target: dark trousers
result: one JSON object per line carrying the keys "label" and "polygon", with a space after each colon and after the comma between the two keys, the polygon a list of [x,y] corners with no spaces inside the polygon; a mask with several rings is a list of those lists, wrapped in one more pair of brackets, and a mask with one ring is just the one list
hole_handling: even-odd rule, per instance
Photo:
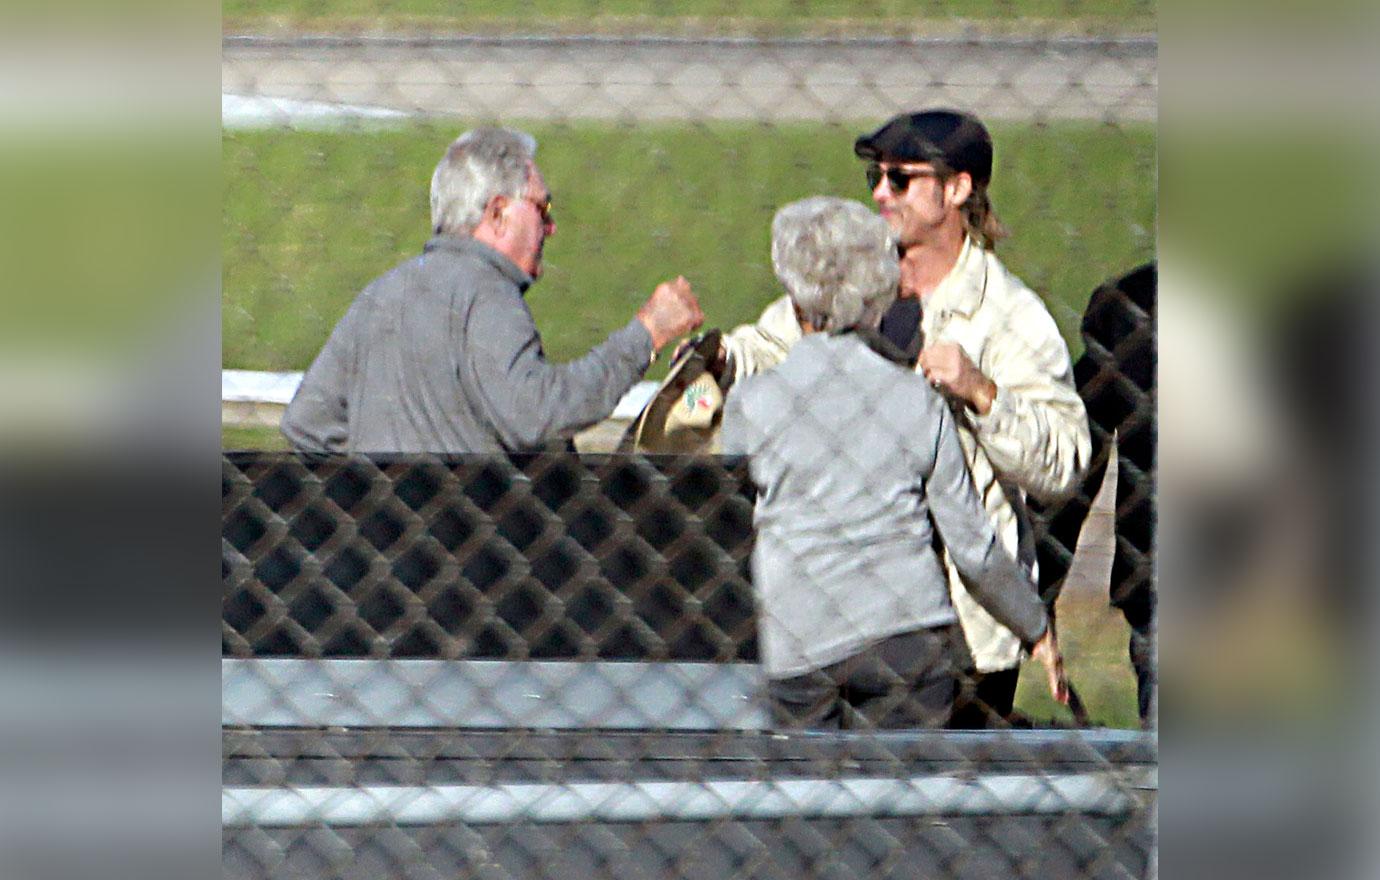
{"label": "dark trousers", "polygon": [[1016,668],[985,673],[972,672],[963,685],[950,727],[957,729],[1003,728],[1007,726],[1007,721],[1013,710],[1020,669]]}
{"label": "dark trousers", "polygon": [[1136,676],[1138,710],[1141,724],[1144,729],[1152,729],[1157,727],[1158,706],[1157,701],[1157,651],[1155,625],[1153,621],[1139,627],[1132,627],[1129,640],[1129,654],[1132,666]]}
{"label": "dark trousers", "polygon": [[1118,604],[1130,628],[1128,655],[1136,678],[1138,711],[1142,727],[1148,729],[1156,727],[1157,705],[1157,595],[1152,591],[1148,591],[1142,596],[1137,596],[1130,600]]}
{"label": "dark trousers", "polygon": [[971,667],[967,646],[957,624],[909,632],[888,638],[847,659],[804,675],[768,681],[768,696],[775,725],[786,728],[853,729],[884,728],[940,728],[948,725],[964,672]]}

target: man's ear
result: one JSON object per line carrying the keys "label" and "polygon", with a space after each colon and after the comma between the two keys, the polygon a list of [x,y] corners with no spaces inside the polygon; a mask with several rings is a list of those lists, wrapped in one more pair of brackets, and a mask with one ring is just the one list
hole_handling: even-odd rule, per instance
{"label": "man's ear", "polygon": [[502,195],[494,195],[488,202],[483,213],[481,222],[487,223],[497,232],[501,232],[503,227],[503,212],[509,202],[508,198]]}
{"label": "man's ear", "polygon": [[950,202],[956,207],[961,207],[971,195],[973,189],[971,175],[967,172],[960,172],[949,178],[945,185]]}

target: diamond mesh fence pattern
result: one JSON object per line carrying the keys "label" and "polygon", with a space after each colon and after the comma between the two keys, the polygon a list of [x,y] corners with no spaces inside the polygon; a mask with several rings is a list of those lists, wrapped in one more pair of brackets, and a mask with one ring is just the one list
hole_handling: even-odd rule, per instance
{"label": "diamond mesh fence pattern", "polygon": [[275,38],[229,37],[224,44],[223,89],[232,96],[261,95],[271,123],[272,101],[282,101],[277,122],[288,122],[299,101],[323,101],[346,105],[340,112],[362,118],[387,118],[390,114],[525,118],[604,119],[622,121],[739,119],[757,121],[885,118],[903,106],[981,107],[985,117],[1143,122],[1154,120],[1157,85],[1156,43],[1144,37],[1039,37],[995,38],[710,39],[650,37],[582,37]]}
{"label": "diamond mesh fence pattern", "polygon": [[522,460],[321,460],[233,455],[224,460],[225,565],[224,652],[227,657],[325,657],[753,661],[756,654],[746,563],[751,544],[751,509],[738,464],[727,469],[715,459],[588,458],[537,456]]}
{"label": "diamond mesh fence pattern", "polygon": [[550,356],[574,358],[620,324],[654,284],[679,272],[697,286],[710,321],[726,329],[753,320],[781,291],[770,270],[768,231],[774,210],[794,199],[821,193],[868,200],[852,140],[898,112],[938,106],[972,110],[992,128],[996,144],[993,203],[1014,236],[1002,246],[1003,262],[1042,296],[1073,347],[1088,292],[1154,255],[1157,41],[1143,34],[1065,35],[1018,27],[991,34],[975,28],[965,36],[723,37],[604,35],[228,35],[223,42],[222,75],[226,138],[224,367],[295,372],[306,367],[358,291],[386,268],[419,252],[427,234],[426,183],[445,145],[461,131],[479,124],[513,125],[537,135],[541,167],[555,196],[559,230],[547,249],[547,273],[532,295]]}
{"label": "diamond mesh fence pattern", "polygon": [[752,545],[751,496],[741,460],[715,458],[537,455],[509,459],[409,457],[347,459],[233,452],[223,460],[224,856],[227,877],[544,877],[1143,876],[1151,845],[1155,750],[1149,735],[1123,731],[774,732],[761,706],[751,589],[744,569]]}
{"label": "diamond mesh fence pattern", "polygon": [[[322,456],[227,452],[222,461],[223,864],[227,878],[1139,878],[1154,875],[1157,740],[1151,731],[1032,728],[1028,718],[993,721],[993,730],[782,730],[769,713],[751,566],[755,493],[746,460],[711,455]],[[1014,234],[997,253],[1043,299],[1075,360],[1078,389],[1092,418],[1094,476],[1068,501],[1033,510],[1042,589],[1051,604],[1071,561],[1107,463],[1116,460],[1116,545],[1112,597],[1135,629],[1153,612],[1154,306],[1105,283],[1154,258],[1157,41],[1141,32],[1120,33],[1114,17],[1061,26],[1049,17],[1104,10],[1003,8],[999,22],[949,21],[931,36],[898,37],[861,16],[834,35],[823,27],[747,27],[750,36],[706,36],[727,4],[702,9],[696,26],[599,24],[606,3],[582,3],[555,32],[498,9],[474,34],[427,22],[425,5],[341,10],[340,31],[321,3],[305,11],[310,34],[279,29],[274,5],[261,26],[224,37],[224,367],[285,372],[305,370],[358,292],[373,278],[420,250],[427,237],[426,182],[446,143],[474,124],[500,123],[533,131],[562,234],[547,248],[547,274],[527,295],[551,360],[568,361],[620,326],[663,278],[683,272],[693,283],[711,326],[752,323],[783,292],[771,270],[769,225],[780,205],[818,192],[868,200],[851,140],[896,113],[946,105],[975,112],[993,129],[995,206]],[[864,467],[851,437],[837,437],[830,461]],[[255,22],[254,4],[227,4],[227,21]],[[253,424],[273,423],[276,412],[258,407]]]}

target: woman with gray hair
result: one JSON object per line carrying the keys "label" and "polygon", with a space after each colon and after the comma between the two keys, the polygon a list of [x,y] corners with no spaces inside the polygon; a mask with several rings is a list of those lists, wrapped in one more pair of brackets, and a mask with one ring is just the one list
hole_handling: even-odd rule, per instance
{"label": "woman with gray hair", "polygon": [[882,316],[895,298],[899,279],[895,240],[886,222],[858,202],[817,196],[783,207],[772,221],[772,263],[788,294],[803,336],[780,366],[740,381],[726,401],[722,435],[724,452],[750,456],[749,472],[759,491],[754,516],[753,582],[758,604],[760,647],[774,719],[782,726],[837,727],[941,727],[947,724],[971,661],[949,594],[945,572],[934,546],[934,528],[983,607],[1020,636],[1047,668],[1051,693],[1062,702],[1068,698],[1054,635],[1033,584],[1001,546],[974,490],[950,412],[940,395],[906,365],[904,354],[876,332]]}
{"label": "woman with gray hair", "polygon": [[822,331],[836,331],[862,327],[874,330],[896,296],[899,274],[893,237],[884,221],[860,203],[831,197],[817,196],[789,204],[778,211],[772,225],[772,261],[778,278],[788,291],[800,321]]}

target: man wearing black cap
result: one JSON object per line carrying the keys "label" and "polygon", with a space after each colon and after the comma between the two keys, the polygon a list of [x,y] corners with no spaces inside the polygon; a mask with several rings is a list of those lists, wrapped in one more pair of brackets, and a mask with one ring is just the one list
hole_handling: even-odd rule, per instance
{"label": "man wearing black cap", "polygon": [[[1006,234],[988,198],[994,151],[989,133],[975,116],[947,109],[900,115],[855,142],[855,153],[864,160],[874,202],[900,241],[901,297],[884,319],[881,332],[911,356],[919,370],[945,395],[954,414],[975,487],[1004,547],[1030,572],[1035,566],[1035,546],[1025,498],[1058,499],[1075,490],[1088,467],[1090,440],[1085,407],[1073,385],[1069,351],[1043,301],[998,261],[992,249]],[[948,568],[952,596],[977,668],[976,700],[955,717],[958,726],[977,726],[1011,712],[1019,670],[1021,641],[974,602],[952,564]],[[800,337],[785,299],[768,306],[758,323],[724,334],[722,366],[726,381],[774,366]]]}

